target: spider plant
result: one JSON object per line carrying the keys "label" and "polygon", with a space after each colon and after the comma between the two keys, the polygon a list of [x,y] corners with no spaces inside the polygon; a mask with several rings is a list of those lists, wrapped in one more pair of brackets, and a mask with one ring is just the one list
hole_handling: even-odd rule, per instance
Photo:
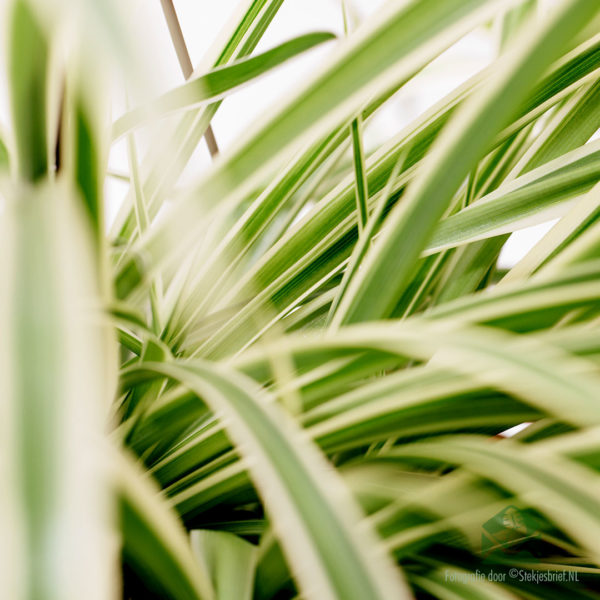
{"label": "spider plant", "polygon": [[[559,0],[545,13],[532,0],[392,0],[360,23],[349,3],[339,8],[346,35],[315,31],[264,50],[257,47],[284,0],[243,0],[201,63],[193,66],[172,0],[160,1],[181,69],[181,84],[158,95],[147,92],[152,65],[131,34],[126,6],[87,0],[7,0],[2,8],[10,118],[0,129],[0,386],[2,598],[37,600],[95,598],[202,600],[466,598],[594,598],[600,593],[600,140],[600,5],[597,0]],[[385,103],[467,33],[491,23],[501,38],[497,58],[376,148],[366,146],[363,133]],[[224,151],[211,123],[223,100],[239,88],[319,45],[326,56],[317,69]],[[498,268],[498,256],[511,232],[554,219],[548,233],[511,269]],[[114,222],[107,224],[105,185],[118,176],[129,186]],[[204,136],[214,159],[209,169],[181,178]],[[121,139],[128,146],[126,175],[108,169],[109,149]],[[111,109],[116,92],[128,105],[120,113]]]}

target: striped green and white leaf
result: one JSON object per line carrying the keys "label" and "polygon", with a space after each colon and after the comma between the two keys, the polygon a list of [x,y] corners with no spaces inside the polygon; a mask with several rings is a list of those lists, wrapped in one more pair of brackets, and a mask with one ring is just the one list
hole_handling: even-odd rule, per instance
{"label": "striped green and white leaf", "polygon": [[117,551],[113,538],[111,502],[106,454],[108,441],[104,434],[116,366],[116,354],[99,322],[100,301],[98,275],[92,256],[92,246],[81,210],[69,186],[45,183],[33,189],[23,181],[5,186],[6,198],[0,217],[0,275],[3,287],[0,304],[3,333],[0,342],[0,376],[2,391],[0,458],[4,480],[0,517],[2,529],[2,594],[13,598],[72,599],[88,596],[102,600],[114,599]]}
{"label": "striped green and white leaf", "polygon": [[334,39],[334,35],[325,32],[308,34],[295,38],[261,54],[251,57],[243,58],[229,65],[218,67],[204,75],[195,78],[161,96],[147,105],[128,112],[117,120],[113,127],[113,138],[116,139],[147,121],[154,120],[172,112],[223,99],[227,93],[234,91],[243,85],[285,62],[291,58],[320,44]]}
{"label": "striped green and white leaf", "polygon": [[313,447],[306,442],[292,424],[249,380],[231,371],[223,371],[204,362],[187,365],[148,363],[140,368],[145,371],[179,380],[205,399],[225,420],[229,432],[249,463],[250,470],[293,572],[304,594],[316,598],[371,598],[409,597],[409,593],[388,558],[378,550],[373,534],[359,525],[359,516],[343,486]]}

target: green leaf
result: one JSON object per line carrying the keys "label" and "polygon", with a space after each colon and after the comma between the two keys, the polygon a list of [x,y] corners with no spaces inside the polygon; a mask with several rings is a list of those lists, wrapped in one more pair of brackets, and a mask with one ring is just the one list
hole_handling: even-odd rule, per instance
{"label": "green leaf", "polygon": [[[482,2],[473,0],[451,0],[441,3],[431,0],[417,2],[392,2],[389,7],[372,18],[369,27],[366,22],[357,35],[343,42],[340,49],[321,71],[296,93],[262,126],[258,126],[223,157],[201,184],[204,205],[212,205],[226,197],[240,198],[269,172],[303,144],[320,137],[346,121],[376,94],[386,90],[394,83],[403,81],[475,25],[491,14],[497,3],[493,0]],[[195,193],[180,204],[176,215],[169,215],[160,228],[145,240],[144,251],[154,258],[165,259],[165,249],[176,236],[179,241],[179,248],[184,249],[183,241],[192,237],[191,225],[197,221],[203,211]],[[128,260],[122,267],[117,280],[118,296],[124,298],[140,282],[139,266]]]}
{"label": "green leaf", "polygon": [[90,120],[90,113],[86,114],[84,107],[80,105],[76,110],[75,124],[76,152],[77,159],[76,168],[76,178],[79,185],[95,230],[100,237],[103,233],[103,198],[101,186],[103,167],[101,157],[101,150],[97,142],[97,138]]}
{"label": "green leaf", "polygon": [[44,177],[48,171],[47,87],[49,52],[46,36],[38,19],[27,0],[15,0],[10,8],[9,31],[10,46],[8,67],[10,83],[9,87],[18,172],[25,180],[34,181]]}
{"label": "green leaf", "polygon": [[522,159],[516,169],[520,171],[523,167],[527,171],[540,166],[586,143],[596,131],[600,122],[600,81],[596,81],[578,91],[572,98],[566,101],[564,106],[561,106],[548,124]]}
{"label": "green leaf", "polygon": [[598,271],[600,263],[596,260],[572,267],[568,270],[563,269],[545,276],[540,275],[531,279],[525,284],[516,282],[467,296],[438,306],[429,311],[426,316],[429,319],[450,319],[462,322],[479,323],[488,323],[519,331],[530,331],[555,324],[569,312],[578,308],[594,309],[600,289],[598,282]]}
{"label": "green leaf", "polygon": [[104,271],[105,223],[105,216],[104,180],[108,150],[105,129],[108,124],[107,118],[109,99],[102,84],[108,80],[105,73],[105,67],[97,56],[91,56],[83,51],[74,66],[69,70],[65,79],[61,109],[62,113],[58,123],[59,129],[57,147],[57,173],[70,173],[78,189],[96,241],[100,249],[99,260]]}
{"label": "green leaf", "polygon": [[202,361],[186,365],[149,363],[139,367],[144,371],[177,379],[208,401],[214,409],[226,415],[227,427],[239,448],[250,460],[250,471],[272,520],[289,563],[303,591],[308,597],[353,599],[403,597],[408,594],[393,567],[379,551],[368,530],[363,530],[359,538],[355,525],[359,517],[344,489],[319,455],[302,437],[289,420],[245,377]]}
{"label": "green leaf", "polygon": [[237,60],[229,64],[217,67],[204,75],[191,79],[184,84],[164,94],[147,105],[128,111],[113,124],[113,139],[116,139],[133,129],[151,120],[153,121],[173,111],[190,108],[203,103],[211,103],[224,98],[227,94],[296,56],[320,44],[335,39],[333,33],[319,32],[299,36],[261,54]]}
{"label": "green leaf", "polygon": [[102,457],[107,443],[105,424],[112,391],[115,354],[93,308],[100,304],[98,276],[91,253],[92,244],[76,202],[67,186],[46,183],[35,187],[19,184],[3,186],[4,205],[0,214],[0,276],[4,290],[0,296],[0,319],[3,331],[0,341],[1,430],[1,465],[5,480],[0,522],[6,542],[7,582],[2,592],[10,597],[26,597],[53,600],[86,596],[92,588],[99,599],[111,599],[116,549],[106,535],[111,525],[109,483]]}
{"label": "green leaf", "polygon": [[585,230],[600,217],[600,209],[598,205],[597,198],[600,191],[600,187],[597,183],[592,189],[576,203],[566,215],[555,224],[552,228],[505,276],[500,283],[504,285],[510,282],[521,280],[535,271],[545,262],[557,255],[562,251]]}
{"label": "green leaf", "polygon": [[[278,185],[271,186],[254,202],[247,222],[246,215],[224,234],[227,242],[203,259],[211,268],[202,271],[196,293],[190,296],[189,302],[193,315],[206,309],[207,287],[212,286],[212,292],[208,296],[217,306],[237,309],[224,311],[217,319],[212,319],[211,340],[194,349],[199,353],[225,354],[241,347],[263,330],[258,325],[269,327],[272,321],[271,311],[274,306],[282,317],[300,305],[305,295],[313,292],[315,282],[332,275],[342,266],[355,240],[356,218],[353,214],[354,204],[353,177],[349,176],[318,203],[303,222],[289,231],[243,277],[235,276],[226,279],[219,276],[225,271],[224,264],[235,263],[244,249],[236,247],[239,232],[251,222],[253,228],[259,227],[264,214],[275,199],[284,198]],[[384,187],[401,156],[406,153],[403,171],[393,184],[394,201],[407,182],[414,178],[414,166],[423,156],[458,103],[484,83],[494,72],[490,71],[473,78],[437,104],[367,160],[368,182],[372,205],[378,202],[377,194]],[[573,85],[580,85],[580,78],[598,66],[600,54],[600,35],[556,62],[541,83],[537,86],[525,108],[526,115],[517,122],[521,128],[526,127],[532,117],[526,114],[538,112],[535,102],[552,105]],[[289,171],[296,179],[302,172],[304,156]],[[514,132],[501,134],[494,144],[512,136]],[[232,311],[234,316],[222,318]]]}
{"label": "green leaf", "polygon": [[353,149],[353,154],[355,170],[355,179],[357,210],[359,221],[359,230],[363,231],[366,225],[368,217],[368,209],[367,205],[368,195],[368,185],[365,170],[365,164],[362,131],[362,122],[360,117],[352,121],[351,128],[351,133]]}
{"label": "green leaf", "polygon": [[340,302],[346,292],[350,283],[357,272],[369,248],[375,234],[382,220],[385,209],[390,198],[392,188],[394,184],[406,158],[406,151],[398,161],[390,175],[388,182],[380,197],[378,198],[377,205],[371,217],[371,220],[363,230],[354,248],[350,257],[348,265],[345,269],[343,277],[329,311],[328,319],[329,323],[334,317]]}
{"label": "green leaf", "polygon": [[[339,309],[337,323],[347,323],[376,318],[389,315],[415,269],[415,261],[459,186],[494,136],[505,126],[527,96],[532,84],[552,62],[571,38],[596,14],[598,7],[586,0],[576,0],[565,3],[548,22],[538,26],[535,32],[527,31],[515,49],[498,60],[495,76],[488,86],[462,108],[449,125],[421,168],[420,177],[411,188],[408,196],[395,209],[388,219],[378,242],[366,258],[361,276],[354,281]],[[383,285],[391,279],[393,284]]]}
{"label": "green leaf", "polygon": [[175,600],[208,600],[216,597],[208,574],[194,557],[188,539],[177,518],[168,505],[160,496],[160,491],[128,455],[122,453],[115,461],[114,475],[116,492],[119,500],[120,520],[123,538],[123,551],[126,561],[138,572]]}
{"label": "green leaf", "polygon": [[[200,110],[192,110],[181,119],[167,140],[159,139],[160,147],[149,152],[142,162],[142,168],[144,193],[148,201],[150,217],[154,217],[162,204],[165,195],[178,178],[207,129],[221,103],[217,103]],[[208,52],[202,66],[206,70],[223,65],[251,54],[284,1],[282,0],[242,0],[236,12]],[[112,237],[123,237],[129,239],[136,230],[132,212],[132,198],[129,194],[124,202],[112,228]],[[165,147],[175,149],[168,156],[162,151]]]}
{"label": "green leaf", "polygon": [[517,493],[535,494],[537,507],[545,513],[585,546],[596,561],[600,550],[598,539],[597,501],[594,494],[599,485],[597,474],[571,461],[535,448],[526,449],[507,440],[496,444],[485,439],[458,436],[434,442],[426,442],[402,446],[391,451],[390,455],[400,457],[421,457],[448,463],[458,464],[481,477],[490,479]]}
{"label": "green leaf", "polygon": [[543,414],[487,387],[474,378],[431,367],[421,369],[413,368],[396,374],[325,403],[306,413],[302,421],[313,439],[329,453],[352,449],[393,438],[400,439],[458,431],[492,431],[499,432],[524,422],[539,419]]}
{"label": "green leaf", "polygon": [[[355,185],[358,221],[359,231],[362,232],[366,226],[368,215],[368,195],[367,179],[365,169],[365,163],[362,128],[362,119],[360,115],[353,120],[350,127],[354,162]],[[354,24],[350,14],[349,8],[345,0],[342,0],[342,9],[344,25],[344,29],[346,36],[354,28]]]}
{"label": "green leaf", "polygon": [[530,225],[546,221],[557,213],[566,212],[569,206],[567,202],[589,191],[600,178],[600,142],[592,142],[577,149],[501,186],[496,190],[455,214],[441,221],[427,245],[426,254],[437,252],[443,249],[502,234]]}
{"label": "green leaf", "polygon": [[[279,340],[277,352],[288,354],[296,360],[313,352],[318,360],[342,348],[384,351],[419,360],[430,360],[435,356],[435,364],[452,371],[471,375],[481,384],[505,391],[568,422],[583,425],[600,420],[600,413],[594,400],[599,380],[584,360],[572,356],[532,336],[522,337],[489,328],[463,326],[456,317],[451,317],[429,322],[423,318],[414,318],[394,326],[384,323],[366,324],[340,328],[335,335],[327,338],[317,335],[289,335]],[[265,363],[272,349],[267,344],[266,348],[248,350],[233,362],[238,369],[249,369]],[[578,376],[575,383],[570,374],[576,372]]]}
{"label": "green leaf", "polygon": [[216,593],[216,600],[252,600],[252,596],[257,556],[257,548],[248,542],[233,534],[219,531],[201,530],[193,530],[191,534],[191,543],[196,554],[207,566],[207,570],[211,575]]}
{"label": "green leaf", "polygon": [[8,170],[10,166],[10,157],[8,149],[5,144],[1,137],[0,139],[0,171]]}
{"label": "green leaf", "polygon": [[502,25],[500,35],[500,49],[504,50],[508,47],[510,42],[514,40],[521,27],[536,9],[537,0],[526,0],[507,12],[502,16]]}

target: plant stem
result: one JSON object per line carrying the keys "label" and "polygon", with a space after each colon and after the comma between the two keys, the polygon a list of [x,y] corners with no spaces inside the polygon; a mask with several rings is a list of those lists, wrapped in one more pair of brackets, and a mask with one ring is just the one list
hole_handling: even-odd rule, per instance
{"label": "plant stem", "polygon": [[[167,24],[173,45],[183,74],[185,79],[189,79],[193,72],[193,67],[181,28],[174,6],[173,0],[161,0],[161,5]],[[213,158],[218,154],[219,150],[214,133],[210,124],[209,124],[204,136],[210,154]]]}

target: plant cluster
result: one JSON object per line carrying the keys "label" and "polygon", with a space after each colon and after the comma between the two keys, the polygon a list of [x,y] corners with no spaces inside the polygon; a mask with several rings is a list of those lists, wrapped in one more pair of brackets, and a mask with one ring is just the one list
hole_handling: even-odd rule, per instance
{"label": "plant cluster", "polygon": [[[156,98],[133,103],[118,119],[111,118],[111,87],[117,78],[131,99],[143,86],[138,54],[117,5],[89,0],[12,0],[5,2],[6,72],[11,120],[0,134],[0,432],[2,597],[9,599],[258,600],[301,598],[320,600],[595,598],[600,591],[600,139],[600,3],[596,0],[561,0],[543,17],[532,0],[393,0],[359,25],[347,15],[343,40],[323,31],[300,36],[263,52],[254,51],[284,0],[244,0],[200,68],[193,70],[171,0],[160,0],[186,82]],[[503,34],[498,58],[377,148],[365,151],[362,130],[393,95],[468,32],[493,21]],[[210,124],[223,99],[262,74],[321,44],[331,50],[321,67],[221,155]],[[512,231],[556,218],[549,232],[512,269],[498,269],[498,255]],[[130,187],[112,226],[105,224],[105,182],[123,176]],[[205,136],[215,160],[197,179],[183,184],[180,175]],[[129,167],[126,177],[107,168],[108,151],[118,138],[127,140]],[[501,434],[520,424],[523,428],[510,440]],[[149,132],[141,152],[139,131]]]}

